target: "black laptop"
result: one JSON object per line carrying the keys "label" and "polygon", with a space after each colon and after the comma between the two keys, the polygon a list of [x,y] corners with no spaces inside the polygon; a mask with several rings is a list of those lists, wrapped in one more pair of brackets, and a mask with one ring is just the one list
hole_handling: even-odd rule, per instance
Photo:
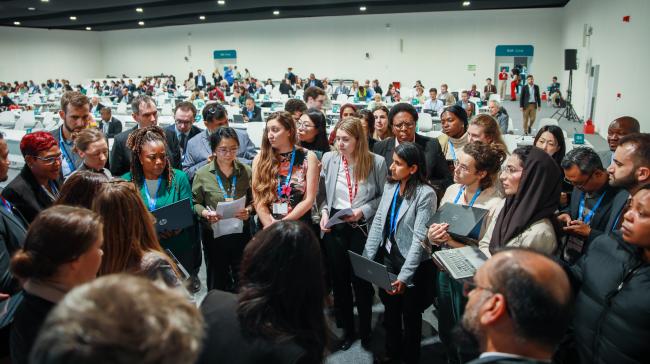
{"label": "black laptop", "polygon": [[193,213],[191,206],[190,199],[188,198],[154,210],[152,212],[156,219],[156,228],[158,232],[170,230],[176,230],[185,228],[194,224]]}
{"label": "black laptop", "polygon": [[386,266],[364,257],[349,250],[348,252],[353,270],[356,276],[376,285],[377,286],[386,290],[393,290],[391,283],[397,279],[396,275],[388,272]]}
{"label": "black laptop", "polygon": [[487,214],[489,210],[451,203],[444,203],[434,215],[431,222],[439,224],[444,223],[449,224],[449,234],[453,237],[463,242],[470,240],[476,240],[479,236],[483,220]]}

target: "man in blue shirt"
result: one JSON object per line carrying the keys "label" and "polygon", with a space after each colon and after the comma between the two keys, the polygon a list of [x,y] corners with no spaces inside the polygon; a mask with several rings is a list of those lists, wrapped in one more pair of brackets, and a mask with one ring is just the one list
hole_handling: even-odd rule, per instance
{"label": "man in blue shirt", "polygon": [[257,121],[262,121],[261,111],[260,107],[256,106],[255,101],[252,97],[247,97],[245,101],[245,105],[243,109],[242,108],[242,113],[243,117],[246,122]]}

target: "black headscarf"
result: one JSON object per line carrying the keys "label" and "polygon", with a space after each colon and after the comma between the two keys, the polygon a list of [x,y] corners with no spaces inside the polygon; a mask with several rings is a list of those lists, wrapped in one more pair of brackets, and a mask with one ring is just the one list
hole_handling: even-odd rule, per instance
{"label": "black headscarf", "polygon": [[504,206],[497,219],[489,247],[490,252],[494,253],[514,237],[518,235],[532,224],[544,218],[552,218],[559,204],[562,178],[561,170],[554,160],[540,148],[530,147],[531,149],[525,162],[518,192],[514,195],[506,198]]}

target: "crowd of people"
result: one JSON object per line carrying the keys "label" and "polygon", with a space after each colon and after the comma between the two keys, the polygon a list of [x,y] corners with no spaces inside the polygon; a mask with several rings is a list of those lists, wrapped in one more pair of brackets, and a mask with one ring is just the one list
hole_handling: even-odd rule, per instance
{"label": "crowd of people", "polygon": [[[228,362],[321,363],[332,350],[348,350],[358,338],[365,349],[378,339],[372,326],[372,301],[377,294],[383,305],[384,350],[374,356],[377,363],[419,363],[424,310],[434,304],[438,318],[438,330],[448,362],[595,363],[641,363],[647,361],[650,318],[647,308],[650,272],[650,135],[641,133],[638,120],[628,116],[614,120],[608,130],[609,153],[601,155],[586,146],[568,150],[560,127],[541,127],[532,145],[507,150],[498,101],[492,99],[489,113],[478,113],[467,97],[480,97],[475,87],[463,93],[459,103],[450,102],[446,85],[420,101],[440,115],[443,134],[434,139],[416,132],[419,115],[412,102],[395,103],[390,109],[380,101],[370,110],[358,110],[352,103],[344,106],[330,136],[323,110],[329,84],[311,77],[304,82],[304,100],[288,99],[283,110],[268,115],[259,151],[244,130],[229,127],[227,108],[220,102],[210,102],[200,111],[205,128],[194,125],[198,111],[191,101],[176,104],[173,126],[159,128],[156,102],[146,91],[130,100],[135,127],[116,133],[110,152],[106,126],[91,126],[93,102],[81,92],[68,91],[61,97],[60,128],[26,134],[19,143],[26,165],[1,193],[0,272],[9,321],[2,327],[3,347],[14,363],[155,363]],[[432,261],[432,252],[474,246],[488,259],[473,278],[459,282]],[[448,203],[487,210],[473,235],[459,236],[450,232],[451,221],[432,223],[436,211]],[[379,288],[353,274],[348,251],[385,266],[395,276],[390,289]],[[156,217],[161,208],[180,206],[185,225],[169,230]],[[208,295],[197,310],[193,300],[202,285],[197,273],[205,259]],[[0,140],[0,179],[6,179],[9,165],[7,142]],[[376,80],[354,88],[357,95],[383,91]],[[200,90],[211,87],[201,72],[185,81]],[[235,84],[237,71],[231,69],[226,78],[213,73],[214,83]],[[295,87],[302,83],[290,68],[284,80]],[[344,334],[333,338],[327,323],[330,319]],[[220,206],[240,206],[228,216]],[[340,218],[332,218],[344,209],[350,212]],[[424,96],[420,83],[414,97]]]}

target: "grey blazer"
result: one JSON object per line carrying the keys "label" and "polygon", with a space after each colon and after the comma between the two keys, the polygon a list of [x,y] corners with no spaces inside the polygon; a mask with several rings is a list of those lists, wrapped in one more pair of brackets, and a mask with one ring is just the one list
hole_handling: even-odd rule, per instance
{"label": "grey blazer", "polygon": [[[399,210],[395,238],[399,251],[405,258],[405,262],[398,275],[398,279],[408,285],[412,283],[413,275],[421,262],[430,259],[420,242],[426,238],[427,228],[436,210],[437,202],[436,193],[429,185],[419,185],[412,199],[404,199]],[[394,192],[397,185],[393,183],[386,183],[382,198],[376,212],[368,237],[363,254],[365,258],[374,259],[384,240],[383,232],[386,220],[390,218],[389,209],[391,205]]]}
{"label": "grey blazer", "polygon": [[[353,208],[359,208],[362,210],[364,217],[369,224],[371,223],[383,192],[383,186],[386,182],[387,170],[384,158],[371,152],[373,159],[373,168],[371,169],[367,179],[368,194],[369,198],[362,201],[356,199],[352,205]],[[321,181],[317,199],[319,203],[320,211],[330,209],[334,202],[339,166],[342,160],[340,154],[335,151],[331,151],[324,154],[321,161],[322,166],[320,176]]]}
{"label": "grey blazer", "polygon": [[[194,175],[198,169],[207,164],[207,159],[212,153],[209,141],[208,131],[204,131],[191,138],[188,142],[182,164],[183,171],[187,174],[189,179],[192,180]],[[237,134],[239,142],[239,149],[237,155],[239,161],[246,164],[250,165],[256,154],[256,147],[250,139],[246,131],[237,128],[233,128]]]}

